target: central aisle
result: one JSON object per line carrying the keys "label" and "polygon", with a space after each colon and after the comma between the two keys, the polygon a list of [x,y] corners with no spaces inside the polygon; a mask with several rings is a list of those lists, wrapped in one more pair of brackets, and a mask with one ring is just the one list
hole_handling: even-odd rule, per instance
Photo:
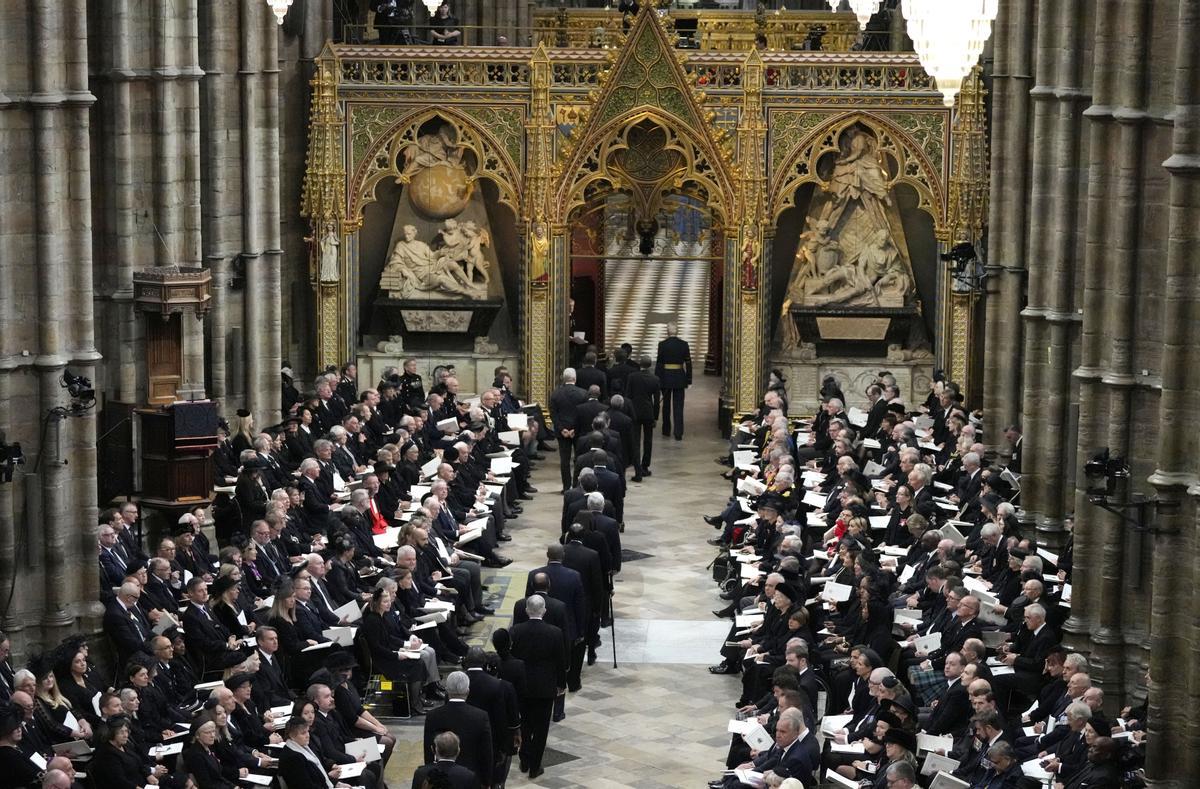
{"label": "central aisle", "polygon": [[[598,663],[584,669],[583,690],[568,697],[566,720],[552,725],[543,776],[532,782],[512,764],[508,786],[651,789],[702,786],[720,774],[729,740],[725,729],[740,689],[738,677],[710,675],[705,666],[719,661],[718,651],[728,629],[728,620],[719,621],[710,614],[718,601],[707,565],[714,552],[704,541],[714,533],[700,518],[718,511],[729,493],[714,458],[726,450],[726,442],[717,438],[714,416],[719,380],[699,375],[687,394],[684,441],[677,442],[656,432],[651,476],[642,483],[630,483],[625,506],[624,564],[615,587],[618,668],[614,669],[611,630],[603,631]],[[523,596],[527,571],[545,563],[545,546],[559,537],[561,510],[557,458],[548,454],[535,473],[533,484],[540,490],[511,530],[514,540],[501,548],[515,562],[502,571],[485,571],[485,582],[504,599],[495,603],[497,614],[472,630],[480,632],[470,643],[490,642],[491,628],[509,625],[513,604]],[[407,786],[420,759],[422,717],[392,728],[399,741],[386,775],[392,787]],[[631,560],[630,550],[646,556]]]}

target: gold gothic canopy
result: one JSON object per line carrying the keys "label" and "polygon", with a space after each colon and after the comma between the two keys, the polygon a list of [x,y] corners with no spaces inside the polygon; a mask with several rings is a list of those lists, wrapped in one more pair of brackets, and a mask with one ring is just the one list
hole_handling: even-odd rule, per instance
{"label": "gold gothic canopy", "polygon": [[[387,190],[407,188],[412,157],[443,135],[443,145],[469,173],[471,199],[484,201],[517,228],[511,258],[495,261],[520,286],[505,295],[514,314],[520,367],[515,378],[529,400],[545,402],[566,359],[571,224],[596,196],[618,192],[631,196],[635,212],[652,213],[666,194],[690,194],[707,207],[724,261],[724,399],[734,413],[754,409],[768,366],[783,292],[775,271],[791,272],[810,194],[831,191],[835,161],[852,139],[869,153],[885,212],[871,208],[875,229],[898,224],[898,202],[930,238],[923,260],[887,252],[886,239],[875,239],[871,259],[895,268],[887,303],[921,301],[939,362],[958,380],[966,380],[973,296],[957,294],[936,255],[958,241],[978,242],[986,215],[987,161],[982,92],[977,73],[967,83],[953,116],[911,52],[845,52],[854,41],[848,15],[705,12],[701,49],[676,49],[675,20],[647,4],[626,32],[617,12],[579,11],[565,28],[538,17],[537,47],[456,47],[408,47],[328,44],[315,64],[303,211],[311,227],[310,278],[316,297],[318,363],[322,366],[356,356],[366,292],[376,287],[387,251],[366,251],[368,241],[392,231],[371,226],[378,218],[368,209]],[[824,51],[782,50],[815,22],[828,28]],[[445,230],[441,224],[401,231],[398,218],[393,245],[402,237],[431,238]],[[768,49],[750,48],[761,30],[767,31]],[[583,39],[577,31],[600,27],[603,37]],[[418,245],[419,261],[437,258]]]}

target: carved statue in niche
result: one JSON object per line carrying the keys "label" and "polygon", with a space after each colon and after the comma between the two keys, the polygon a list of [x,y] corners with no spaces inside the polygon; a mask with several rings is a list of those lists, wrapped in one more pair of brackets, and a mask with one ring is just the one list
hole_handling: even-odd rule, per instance
{"label": "carved statue in niche", "polygon": [[549,244],[548,231],[545,223],[539,220],[534,223],[532,228],[530,277],[531,281],[541,281],[548,278],[549,264]]}
{"label": "carved statue in niche", "polygon": [[474,177],[467,169],[463,146],[458,144],[454,128],[444,123],[433,133],[421,134],[403,149],[404,167],[396,181],[406,184],[414,207],[424,217],[434,220],[442,220],[457,216],[465,209],[474,189]]}
{"label": "carved statue in niche", "polygon": [[435,248],[417,238],[417,228],[412,225],[404,225],[402,239],[396,243],[381,276],[380,285],[392,299],[436,299],[463,298],[480,301],[487,297],[490,274],[480,247],[491,243],[487,230],[478,230],[473,222],[459,223],[453,219],[447,219],[438,235],[441,243]]}
{"label": "carved statue in niche", "polygon": [[841,133],[839,152],[826,185],[814,193],[807,220],[807,229],[801,237],[787,293],[788,301],[799,306],[882,307],[903,307],[913,302],[916,292],[905,245],[896,241],[904,237],[898,212],[887,187],[888,176],[878,153],[876,137],[866,128],[853,126]]}
{"label": "carved statue in niche", "polygon": [[319,260],[318,275],[321,283],[332,284],[339,282],[339,261],[338,250],[340,242],[334,228],[329,226],[319,242]]}

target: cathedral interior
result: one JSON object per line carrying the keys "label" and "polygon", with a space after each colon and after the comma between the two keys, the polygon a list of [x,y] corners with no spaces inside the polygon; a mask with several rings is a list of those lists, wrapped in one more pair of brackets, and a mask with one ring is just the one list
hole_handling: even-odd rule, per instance
{"label": "cathedral interior", "polygon": [[[433,0],[25,0],[0,11],[0,621],[16,666],[76,634],[88,637],[97,673],[117,669],[104,624],[107,583],[97,565],[97,522],[121,501],[139,503],[138,539],[151,551],[183,515],[234,495],[212,468],[218,421],[273,426],[297,415],[280,379],[310,398],[319,375],[356,368],[356,395],[414,360],[427,387],[452,365],[464,398],[481,396],[506,367],[515,398],[549,411],[565,367],[579,368],[590,345],[601,367],[653,354],[672,335],[691,346],[687,441],[657,440],[655,478],[629,487],[627,548],[646,558],[622,572],[598,665],[549,736],[558,759],[541,778],[511,770],[513,786],[695,786],[723,775],[732,679],[708,674],[688,644],[713,631],[709,531],[699,516],[726,506],[711,457],[729,454],[739,424],[759,413],[767,387],[783,379],[793,428],[821,413],[831,376],[850,410],[872,408],[871,389],[886,370],[910,413],[952,381],[993,469],[1020,462],[1014,522],[1040,553],[1073,556],[1060,641],[1085,659],[1108,721],[1144,704],[1142,763],[1113,785],[1046,780],[1037,786],[1200,786],[1200,438],[1200,314],[1200,4],[1192,0],[645,0],[641,2],[451,0],[448,18]],[[513,570],[483,571],[505,619],[559,528],[555,448],[533,475],[541,491],[513,528]],[[422,760],[420,721],[387,721],[397,748],[380,780],[405,786]],[[955,29],[968,5],[984,19]],[[695,649],[719,648],[726,626]],[[209,528],[214,556],[229,538]]]}

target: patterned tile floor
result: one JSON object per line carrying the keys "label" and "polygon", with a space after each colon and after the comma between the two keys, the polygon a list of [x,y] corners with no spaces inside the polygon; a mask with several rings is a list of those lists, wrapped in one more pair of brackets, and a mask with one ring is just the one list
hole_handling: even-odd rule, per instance
{"label": "patterned tile floor", "polygon": [[[713,553],[703,541],[713,533],[700,517],[715,512],[726,497],[713,459],[725,449],[713,428],[718,381],[700,375],[687,395],[686,432],[682,443],[656,435],[651,477],[642,483],[629,485],[623,546],[651,556],[625,564],[616,584],[618,667],[613,669],[611,631],[605,631],[597,665],[585,668],[583,689],[568,699],[566,720],[551,726],[549,748],[576,758],[548,767],[544,775],[531,782],[513,766],[507,785],[511,787],[585,787],[589,789],[701,787],[721,772],[728,743],[725,727],[740,687],[736,677],[711,676],[704,667],[719,660],[717,651],[728,627],[710,615],[718,600],[706,566]],[[482,643],[494,627],[508,625],[513,603],[522,596],[526,572],[544,563],[544,546],[558,536],[561,507],[556,470],[549,455],[535,471],[534,484],[541,490],[512,528],[513,541],[503,549],[515,562],[508,568],[484,576],[492,591],[504,593],[496,614],[476,627]],[[412,770],[420,763],[422,718],[391,727],[399,740],[386,776],[391,787],[410,786]]]}
{"label": "patterned tile floor", "polygon": [[[605,263],[606,345],[610,352],[624,342],[632,343],[636,355],[647,354],[654,356],[659,342],[666,338],[666,324],[673,320],[678,323],[679,336],[689,342],[693,360],[702,364],[707,349],[708,321],[709,262],[702,260],[651,261],[629,260],[610,260]],[[687,253],[703,254],[707,249],[694,249]],[[632,249],[620,252],[636,254]]]}

